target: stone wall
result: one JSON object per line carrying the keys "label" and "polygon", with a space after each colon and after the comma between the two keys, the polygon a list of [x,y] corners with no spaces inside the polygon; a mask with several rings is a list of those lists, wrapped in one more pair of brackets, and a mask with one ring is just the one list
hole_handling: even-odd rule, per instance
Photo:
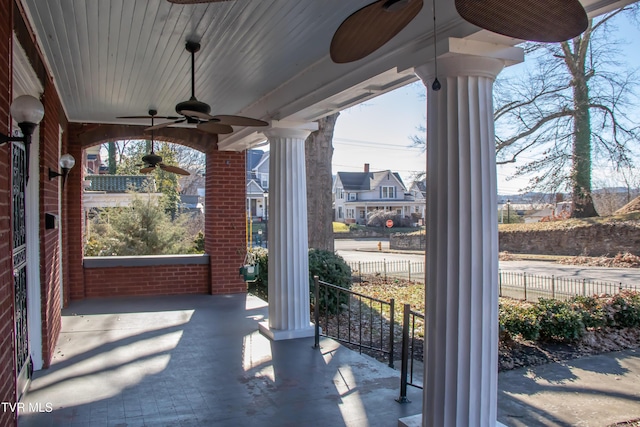
{"label": "stone wall", "polygon": [[[640,221],[628,221],[606,224],[593,224],[589,226],[554,230],[503,231],[499,233],[499,250],[513,253],[558,255],[569,256],[585,255],[592,256],[614,256],[619,253],[628,252],[640,256]],[[406,249],[413,250],[420,250],[425,248],[426,236],[416,236],[400,234],[391,234],[390,248],[398,250]]]}
{"label": "stone wall", "polygon": [[421,235],[410,234],[412,235],[396,233],[391,235],[389,245],[390,249],[397,250],[425,250],[426,246],[426,234],[419,234]]}
{"label": "stone wall", "polygon": [[499,235],[499,250],[515,253],[541,254],[575,256],[580,255],[595,256],[614,255],[627,252],[640,256],[640,222],[635,221],[607,224],[596,224],[586,227],[580,227],[558,230],[503,231]]}

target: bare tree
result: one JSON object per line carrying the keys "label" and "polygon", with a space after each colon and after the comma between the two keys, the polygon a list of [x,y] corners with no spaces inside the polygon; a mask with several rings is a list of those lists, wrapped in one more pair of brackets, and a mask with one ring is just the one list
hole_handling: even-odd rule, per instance
{"label": "bare tree", "polygon": [[588,217],[597,216],[592,197],[592,160],[596,158],[622,168],[632,166],[632,143],[637,142],[640,135],[639,129],[625,114],[632,102],[633,91],[637,77],[620,64],[620,54],[610,28],[613,18],[627,12],[635,14],[639,7],[635,4],[615,11],[595,21],[590,20],[587,30],[581,35],[569,41],[551,44],[531,43],[525,45],[527,54],[535,63],[528,73],[511,79],[497,79],[495,93],[496,145],[498,164],[514,163],[526,154],[537,156],[516,169],[515,176],[528,176],[535,173],[526,190],[536,189],[552,192],[562,189],[571,189],[574,217]]}
{"label": "bare tree", "polygon": [[331,166],[333,153],[333,135],[336,122],[340,112],[318,119],[319,129],[309,135],[305,142],[305,153],[307,178],[307,200],[309,247],[334,252],[334,244],[332,222],[333,224],[332,191],[333,179]]}

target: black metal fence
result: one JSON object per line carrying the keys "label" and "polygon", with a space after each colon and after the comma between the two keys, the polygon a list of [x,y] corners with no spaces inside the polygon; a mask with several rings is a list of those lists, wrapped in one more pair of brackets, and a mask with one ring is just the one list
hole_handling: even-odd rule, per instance
{"label": "black metal fence", "polygon": [[577,295],[587,296],[603,294],[615,295],[625,289],[639,291],[640,287],[633,285],[627,285],[620,282],[615,282],[593,281],[585,279],[562,278],[560,277],[535,275],[524,273],[506,271],[500,271],[499,276],[499,295],[502,297],[507,297],[529,301],[536,301],[540,298],[549,298],[561,300],[567,300]]}
{"label": "black metal fence", "polygon": [[354,276],[358,276],[361,280],[363,275],[381,275],[386,281],[388,277],[402,278],[406,278],[410,281],[415,280],[423,280],[425,271],[424,268],[425,263],[420,261],[400,260],[388,260],[384,259],[381,261],[359,262],[349,262],[347,263],[351,269]]}
{"label": "black metal fence", "polygon": [[411,402],[407,398],[407,386],[412,386],[423,390],[422,375],[424,367],[423,365],[424,337],[425,337],[424,322],[425,319],[424,314],[411,310],[410,304],[405,304],[403,312],[402,342],[401,361],[401,375],[400,394],[397,401],[401,403],[407,403]]}
{"label": "black metal fence", "polygon": [[322,281],[316,276],[314,280],[313,316],[315,325],[315,346],[319,347],[319,339],[321,335],[347,344],[353,348],[357,348],[361,354],[363,349],[378,352],[388,357],[388,366],[394,367],[394,314],[395,304],[394,299],[385,301],[371,297]]}

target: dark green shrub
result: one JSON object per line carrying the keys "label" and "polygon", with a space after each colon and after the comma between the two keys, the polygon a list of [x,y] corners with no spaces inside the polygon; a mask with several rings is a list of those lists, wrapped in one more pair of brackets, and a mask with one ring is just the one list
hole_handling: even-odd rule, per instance
{"label": "dark green shrub", "polygon": [[621,328],[628,327],[636,327],[640,326],[640,293],[626,290],[612,297],[609,303],[613,311],[613,318],[616,326]]}
{"label": "dark green shrub", "polygon": [[[329,283],[347,290],[351,288],[351,270],[342,257],[333,252],[315,249],[309,250],[309,263],[310,289],[313,301],[314,283],[313,277],[317,275],[321,281]],[[319,295],[321,309],[326,310],[331,313],[336,313],[349,302],[349,294],[335,289],[327,289],[321,286]]]}
{"label": "dark green shrub", "polygon": [[[320,280],[340,287],[346,289],[351,289],[351,270],[343,258],[332,252],[328,251],[311,249],[309,252],[309,273],[310,291],[313,297],[314,288],[313,278],[315,275],[319,276]],[[248,291],[268,302],[268,250],[263,248],[254,248],[250,250],[250,255],[259,266],[258,279],[254,282],[248,282]],[[326,299],[328,303],[326,309],[331,312],[335,312],[339,311],[340,307],[348,303],[348,295],[331,289],[326,295]],[[325,294],[321,292],[321,301],[325,302]]]}
{"label": "dark green shrub", "polygon": [[547,340],[558,341],[571,341],[576,340],[582,336],[585,330],[585,327],[583,322],[581,313],[573,309],[571,303],[557,300],[540,298],[536,306],[540,327],[540,338]]}
{"label": "dark green shrub", "polygon": [[595,328],[595,329],[603,327],[607,325],[607,314],[603,306],[602,300],[594,296],[576,296],[570,300],[574,310],[581,315],[583,324],[587,328]]}
{"label": "dark green shrub", "polygon": [[520,335],[523,339],[530,340],[537,340],[540,334],[540,325],[538,320],[537,309],[533,306],[528,306],[507,304],[499,303],[499,324],[501,332],[505,333],[512,337]]}

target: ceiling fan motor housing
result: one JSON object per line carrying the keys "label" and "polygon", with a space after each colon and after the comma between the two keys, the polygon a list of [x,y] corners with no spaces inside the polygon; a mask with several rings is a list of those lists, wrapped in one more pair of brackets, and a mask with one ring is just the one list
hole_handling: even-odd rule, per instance
{"label": "ceiling fan motor housing", "polygon": [[157,164],[162,162],[162,157],[157,155],[153,153],[151,153],[142,157],[142,161],[146,164],[153,166],[157,165]]}
{"label": "ceiling fan motor housing", "polygon": [[209,114],[211,110],[210,106],[204,102],[198,101],[195,97],[191,97],[188,101],[179,102],[176,106],[176,112],[179,114],[184,115],[183,112],[186,111],[193,111],[204,114]]}

